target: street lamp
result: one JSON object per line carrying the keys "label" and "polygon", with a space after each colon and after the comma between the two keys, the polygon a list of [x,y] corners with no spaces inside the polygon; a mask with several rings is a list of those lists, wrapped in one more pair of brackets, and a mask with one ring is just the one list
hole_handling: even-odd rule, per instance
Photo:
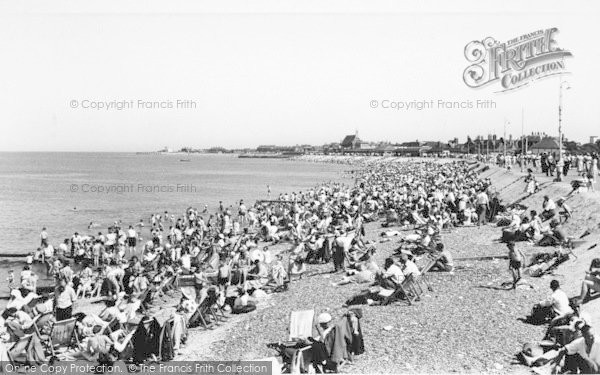
{"label": "street lamp", "polygon": [[562,158],[562,106],[563,88],[567,90],[570,89],[569,83],[566,81],[562,81],[562,77],[561,77],[559,93],[559,108],[558,112],[559,118],[558,116],[559,124],[558,130],[559,134],[559,158]]}
{"label": "street lamp", "polygon": [[[563,156],[563,147],[562,124],[562,106],[563,88],[567,90],[570,89],[569,83],[565,81],[562,81],[562,76],[560,77],[559,96],[559,102],[558,119],[559,124],[558,128],[559,140],[559,153],[558,157],[561,162],[561,164],[564,163]],[[557,170],[557,181],[562,181],[561,174],[562,171]]]}
{"label": "street lamp", "polygon": [[507,150],[506,145],[506,128],[507,124],[510,125],[510,121],[509,121],[505,119],[504,124],[503,144],[503,154],[505,162],[505,167],[506,165]]}

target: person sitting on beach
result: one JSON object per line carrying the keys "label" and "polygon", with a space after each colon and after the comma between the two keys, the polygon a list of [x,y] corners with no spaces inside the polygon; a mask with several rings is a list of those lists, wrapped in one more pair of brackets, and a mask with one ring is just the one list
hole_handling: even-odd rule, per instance
{"label": "person sitting on beach", "polygon": [[445,248],[444,244],[440,242],[436,244],[437,260],[430,270],[434,270],[445,272],[453,272],[454,268],[453,259],[452,254]]}
{"label": "person sitting on beach", "polygon": [[233,305],[232,312],[234,314],[241,314],[250,312],[256,310],[256,305],[252,302],[249,301],[249,296],[247,291],[242,288],[238,288],[238,295],[235,300]]}
{"label": "person sitting on beach", "polygon": [[134,270],[131,279],[130,277],[131,294],[134,296],[139,296],[144,292],[150,287],[150,283],[147,277],[144,273],[140,273],[138,270]]}
{"label": "person sitting on beach", "polygon": [[85,262],[84,268],[79,272],[79,284],[77,287],[77,293],[76,291],[77,298],[85,298],[86,294],[92,291],[93,276],[93,272],[89,264],[89,262]]}
{"label": "person sitting on beach", "polygon": [[588,271],[586,271],[586,274],[581,286],[581,293],[579,299],[579,303],[583,304],[589,297],[591,291],[600,292],[600,258],[594,258],[591,263]]}
{"label": "person sitting on beach", "polygon": [[43,293],[37,301],[32,313],[34,317],[35,323],[38,329],[41,334],[49,334],[51,331],[53,325],[56,321],[53,312],[53,300],[48,293]]}
{"label": "person sitting on beach", "polygon": [[402,271],[405,277],[411,276],[414,278],[421,276],[421,272],[420,272],[418,267],[417,266],[413,261],[409,259],[408,255],[403,253],[400,257],[399,261],[402,269]]}
{"label": "person sitting on beach", "polygon": [[38,277],[35,273],[31,272],[28,277],[24,278],[22,278],[21,285],[21,290],[26,293],[28,292],[31,293],[35,294],[37,290],[37,287]]}
{"label": "person sitting on beach", "polygon": [[116,299],[120,291],[120,286],[114,274],[109,274],[107,273],[101,284],[99,295],[106,297]]}
{"label": "person sitting on beach", "polygon": [[376,280],[378,284],[382,287],[386,289],[390,289],[394,290],[401,284],[405,277],[403,272],[401,268],[396,264],[392,258],[386,258],[384,265],[384,271],[380,271],[376,276]]}
{"label": "person sitting on beach", "polygon": [[339,286],[348,284],[353,283],[361,284],[362,283],[369,283],[375,281],[375,274],[372,270],[368,269],[366,265],[362,264],[358,264],[356,269],[351,269],[347,270],[347,275],[342,277],[340,281],[330,283],[334,286]]}
{"label": "person sitting on beach", "polygon": [[538,243],[539,246],[556,246],[564,244],[567,239],[566,233],[564,231],[558,219],[554,218],[550,223],[550,227],[543,235],[543,237]]}
{"label": "person sitting on beach", "polygon": [[34,328],[34,322],[30,315],[23,311],[14,307],[10,307],[5,309],[2,314],[2,318],[4,319],[4,323],[12,337],[14,341],[19,338],[33,332]]}
{"label": "person sitting on beach", "polygon": [[506,231],[515,232],[519,229],[522,222],[521,216],[517,212],[513,212],[511,219],[511,221],[507,227],[505,229]]}
{"label": "person sitting on beach", "polygon": [[143,257],[144,263],[148,265],[153,264],[154,261],[158,256],[159,255],[153,245],[152,247],[148,248],[148,251],[144,253]]}
{"label": "person sitting on beach", "polygon": [[563,210],[559,212],[559,216],[561,223],[563,219],[564,217],[564,222],[567,222],[572,216],[572,209],[566,203],[566,198],[562,197],[557,200],[557,206]]}
{"label": "person sitting on beach", "polygon": [[543,207],[543,210],[540,216],[541,216],[542,220],[545,221],[551,219],[555,217],[557,213],[556,210],[557,210],[555,202],[547,195],[545,195],[542,207]]}
{"label": "person sitting on beach", "polygon": [[534,305],[531,316],[537,321],[544,321],[548,318],[550,318],[552,322],[565,317],[574,312],[570,306],[569,299],[565,292],[560,287],[559,281],[555,279],[551,281],[550,286],[552,293],[548,298]]}
{"label": "person sitting on beach", "polygon": [[313,364],[316,373],[324,373],[328,370],[335,373],[337,372],[337,364],[330,360],[330,354],[327,348],[326,342],[328,342],[329,336],[334,330],[335,326],[332,322],[333,319],[329,313],[323,312],[317,318],[317,324],[315,327],[317,334],[315,337],[308,339],[312,342]]}
{"label": "person sitting on beach", "polygon": [[530,213],[529,225],[528,238],[531,240],[538,240],[542,238],[542,230],[543,224],[541,218],[535,210],[531,210]]}
{"label": "person sitting on beach", "polygon": [[581,336],[573,340],[558,351],[557,355],[553,360],[554,363],[559,363],[565,355],[573,355],[575,360],[571,369],[570,368],[570,373],[575,373],[590,374],[596,374],[600,372],[600,340],[594,332],[589,322],[581,321],[575,327],[581,332]]}
{"label": "person sitting on beach", "polygon": [[28,293],[24,297],[20,289],[12,289],[10,293],[10,297],[6,305],[6,308],[10,308],[13,307],[19,310],[30,304],[30,303],[39,296],[33,293]]}
{"label": "person sitting on beach", "polygon": [[108,299],[104,301],[105,303],[105,307],[103,311],[97,316],[105,322],[108,323],[116,319],[121,322],[125,322],[126,319],[122,311],[118,305],[116,300],[112,299]]}
{"label": "person sitting on beach", "polygon": [[293,276],[298,276],[301,280],[306,271],[306,267],[305,258],[300,254],[290,255],[289,262],[290,262],[288,274],[291,282]]}
{"label": "person sitting on beach", "polygon": [[278,254],[276,258],[275,262],[271,268],[272,279],[274,280],[277,286],[283,286],[288,275],[287,274],[285,267],[283,263],[283,259],[282,255]]}

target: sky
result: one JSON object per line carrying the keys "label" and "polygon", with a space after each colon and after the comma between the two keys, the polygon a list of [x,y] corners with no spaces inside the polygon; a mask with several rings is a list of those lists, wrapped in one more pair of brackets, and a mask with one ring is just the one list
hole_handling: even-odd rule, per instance
{"label": "sky", "polygon": [[[419,140],[447,140],[494,133],[519,136],[533,132],[558,133],[559,75],[536,81],[521,89],[499,93],[499,84],[473,89],[464,84],[463,73],[469,64],[463,52],[469,42],[491,37],[503,42],[540,29],[559,28],[555,38],[559,47],[570,51],[574,56],[565,60],[566,70],[563,97],[563,128],[566,138],[586,143],[591,135],[600,135],[600,106],[598,102],[600,45],[597,41],[600,1],[405,1],[231,1],[29,1],[14,2],[0,1],[0,131],[0,151],[150,151],[162,148],[255,147],[262,144],[294,145],[336,142],[357,131],[363,140],[399,142]],[[394,109],[391,103],[434,101],[434,107],[420,110]],[[460,104],[480,101],[493,101],[495,108],[460,108]]]}

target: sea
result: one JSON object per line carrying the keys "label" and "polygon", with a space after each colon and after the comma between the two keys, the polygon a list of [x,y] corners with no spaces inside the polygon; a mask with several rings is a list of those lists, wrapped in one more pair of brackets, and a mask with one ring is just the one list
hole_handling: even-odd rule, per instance
{"label": "sea", "polygon": [[[107,228],[116,221],[121,221],[123,226],[137,223],[143,219],[147,229],[152,213],[167,213],[181,216],[189,206],[202,210],[205,205],[214,213],[222,200],[224,207],[233,206],[236,213],[241,198],[249,206],[259,199],[269,199],[267,185],[271,190],[270,199],[276,199],[280,193],[298,192],[327,181],[354,183],[343,171],[350,167],[336,164],[317,163],[298,160],[241,158],[231,154],[87,153],[0,153],[0,298],[8,295],[7,271],[13,269],[17,278],[24,264],[24,259],[2,258],[1,254],[22,254],[34,251],[40,244],[39,234],[44,226],[54,247],[74,233],[89,234],[106,233]],[[38,272],[39,278],[44,278],[46,272]]]}

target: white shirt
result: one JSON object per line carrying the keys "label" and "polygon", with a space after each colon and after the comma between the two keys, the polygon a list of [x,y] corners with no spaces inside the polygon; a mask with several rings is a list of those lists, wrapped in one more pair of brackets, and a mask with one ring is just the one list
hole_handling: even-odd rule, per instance
{"label": "white shirt", "polygon": [[189,254],[183,254],[180,259],[182,267],[183,268],[189,270],[191,267],[191,258]]}
{"label": "white shirt", "polygon": [[543,306],[551,306],[557,315],[562,316],[569,314],[574,312],[569,305],[569,299],[565,292],[560,289],[555,290],[551,296],[545,301],[540,304]]}
{"label": "white shirt", "polygon": [[549,199],[544,205],[544,210],[548,211],[557,209],[556,208],[556,206],[553,200],[551,199]]}
{"label": "white shirt", "polygon": [[387,276],[391,277],[391,280],[396,283],[399,284],[404,280],[404,275],[401,269],[395,264],[393,264],[386,270],[384,275]]}
{"label": "white shirt", "polygon": [[584,337],[580,337],[574,340],[570,343],[565,346],[568,354],[578,354],[587,362],[593,363],[597,367],[594,369],[593,367],[592,371],[597,371],[600,363],[600,339],[595,336],[594,341],[591,346],[589,353],[588,352]]}
{"label": "white shirt", "polygon": [[405,266],[403,272],[404,275],[407,276],[412,274],[414,276],[412,277],[420,276],[421,274],[418,268],[415,263],[409,260],[405,263]]}
{"label": "white shirt", "polygon": [[52,245],[48,245],[45,249],[44,247],[44,253],[45,257],[52,257],[54,254],[54,247],[53,249]]}

